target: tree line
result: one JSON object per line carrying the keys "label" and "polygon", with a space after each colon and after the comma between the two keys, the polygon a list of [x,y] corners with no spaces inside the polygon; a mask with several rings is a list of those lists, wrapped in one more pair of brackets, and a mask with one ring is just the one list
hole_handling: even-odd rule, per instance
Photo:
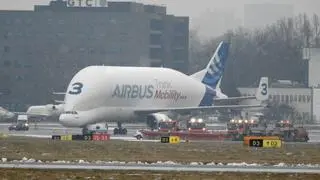
{"label": "tree line", "polygon": [[191,30],[189,39],[190,47],[189,51],[190,67],[189,72],[193,73],[204,68],[208,62],[219,42],[222,40],[230,42],[231,46],[222,81],[222,88],[227,95],[232,96],[240,95],[235,88],[241,86],[250,86],[254,84],[256,86],[261,76],[267,76],[272,80],[279,79],[292,80],[307,85],[307,70],[308,62],[303,59],[302,49],[305,47],[320,47],[320,21],[318,15],[307,16],[306,14],[301,14],[291,18],[283,18],[274,23],[261,28],[250,30],[243,27],[239,27],[233,30],[229,30],[220,36],[201,42],[198,36],[197,30]]}

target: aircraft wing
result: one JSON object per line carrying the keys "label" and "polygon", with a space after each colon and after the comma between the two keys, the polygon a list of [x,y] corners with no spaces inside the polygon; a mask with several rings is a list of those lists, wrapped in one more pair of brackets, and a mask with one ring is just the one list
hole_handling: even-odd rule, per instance
{"label": "aircraft wing", "polygon": [[260,107],[264,107],[266,106],[261,104],[257,104],[255,105],[230,105],[212,106],[208,106],[190,107],[186,107],[178,108],[180,107],[164,108],[152,108],[140,109],[136,109],[135,108],[134,113],[139,114],[147,114],[166,111],[171,111],[179,113],[183,113],[198,110],[223,109],[236,109],[253,108]]}
{"label": "aircraft wing", "polygon": [[17,115],[24,115],[33,116],[46,117],[50,115],[47,113],[34,113],[20,112],[11,112]]}
{"label": "aircraft wing", "polygon": [[255,96],[241,96],[239,97],[234,97],[222,98],[218,98],[214,99],[214,101],[218,101],[229,100],[242,100],[253,99],[257,99],[257,97]]}
{"label": "aircraft wing", "polygon": [[14,112],[10,111],[10,112],[15,114],[18,115],[26,115],[26,112]]}

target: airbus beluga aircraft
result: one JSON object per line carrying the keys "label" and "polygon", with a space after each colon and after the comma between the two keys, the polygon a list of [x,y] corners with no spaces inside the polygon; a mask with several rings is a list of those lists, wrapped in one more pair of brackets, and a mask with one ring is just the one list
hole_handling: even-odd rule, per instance
{"label": "airbus beluga aircraft", "polygon": [[[240,108],[261,107],[261,104],[251,105],[234,105],[214,106],[213,101],[217,94],[215,89],[222,75],[227,57],[229,47],[229,43],[221,42],[215,52],[213,56],[205,69],[202,77],[193,75],[189,76],[178,71],[169,68],[145,67],[94,66],[89,66],[79,71],[72,79],[68,86],[64,101],[64,112],[60,115],[59,120],[62,125],[66,127],[79,127],[84,129],[91,124],[102,122],[126,121],[131,120],[144,119],[148,116],[156,116],[162,113],[170,111],[178,113],[184,113],[196,110],[231,108]],[[268,97],[268,79],[263,77],[258,88],[259,92],[256,99],[265,101]]]}

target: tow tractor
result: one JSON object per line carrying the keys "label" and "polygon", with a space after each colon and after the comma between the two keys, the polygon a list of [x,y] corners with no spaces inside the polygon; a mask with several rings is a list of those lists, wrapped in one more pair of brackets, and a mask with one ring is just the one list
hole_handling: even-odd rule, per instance
{"label": "tow tractor", "polygon": [[244,136],[278,136],[284,141],[292,141],[294,142],[299,141],[306,142],[309,140],[308,133],[305,128],[301,127],[294,127],[292,123],[290,121],[286,120],[278,122],[274,124],[268,124],[261,121],[255,120],[229,120],[231,121],[227,124],[228,134],[232,135],[232,140],[237,141],[242,141]]}
{"label": "tow tractor", "polygon": [[[233,119],[228,123],[227,124],[227,131],[230,136],[231,136],[233,141],[238,141],[243,140],[243,137],[250,134],[255,134],[257,135],[261,133],[260,129],[258,130],[259,132],[258,134],[256,131],[258,127],[258,124],[256,120],[246,120],[238,119],[240,120]],[[255,129],[256,130],[252,132],[252,131],[250,132],[251,129]]]}
{"label": "tow tractor", "polygon": [[27,131],[29,130],[29,126],[28,119],[27,115],[18,115],[17,119],[17,123],[15,124],[10,125],[8,128],[9,131],[15,130],[18,131]]}
{"label": "tow tractor", "polygon": [[295,127],[293,125],[289,120],[283,120],[281,121],[276,123],[274,127],[270,130],[268,132],[269,135],[281,136],[280,137],[283,141],[298,142],[305,142],[309,141],[309,138],[308,133],[305,128],[301,126]]}
{"label": "tow tractor", "polygon": [[138,139],[144,138],[149,139],[160,139],[161,136],[167,136],[169,135],[174,136],[178,136],[183,140],[223,140],[227,138],[231,138],[232,137],[227,134],[227,131],[215,131],[209,130],[206,128],[206,124],[204,123],[202,119],[191,118],[190,120],[186,121],[164,120],[158,122],[157,125],[157,129],[153,127],[149,129],[147,129],[139,130],[135,136]]}

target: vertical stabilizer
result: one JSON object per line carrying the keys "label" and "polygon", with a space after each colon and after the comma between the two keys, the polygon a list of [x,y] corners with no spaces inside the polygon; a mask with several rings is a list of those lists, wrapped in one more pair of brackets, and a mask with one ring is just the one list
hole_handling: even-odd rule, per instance
{"label": "vertical stabilizer", "polygon": [[206,67],[206,68],[192,75],[191,76],[197,79],[201,80],[202,83],[205,84],[214,89],[219,85],[223,74],[227,58],[228,57],[229,45],[228,43],[222,41],[218,46]]}
{"label": "vertical stabilizer", "polygon": [[267,96],[269,96],[268,77],[261,77],[259,84],[259,86],[256,92],[256,99],[260,101],[263,101],[268,100],[269,97]]}

